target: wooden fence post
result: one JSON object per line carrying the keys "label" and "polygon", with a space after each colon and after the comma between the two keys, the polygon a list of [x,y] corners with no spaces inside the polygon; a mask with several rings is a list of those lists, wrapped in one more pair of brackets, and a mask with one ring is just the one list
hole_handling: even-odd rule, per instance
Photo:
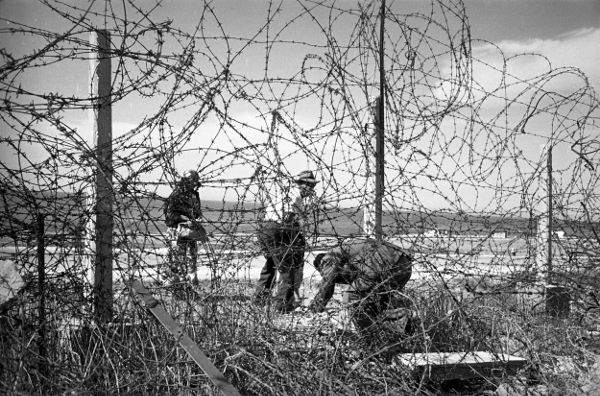
{"label": "wooden fence post", "polygon": [[375,182],[376,186],[375,219],[375,224],[374,229],[375,237],[379,240],[383,240],[383,200],[385,188],[385,83],[384,60],[385,17],[386,5],[385,0],[381,1],[380,15],[379,72],[380,96],[379,94],[376,122],[376,178]]}
{"label": "wooden fence post", "polygon": [[95,203],[93,212],[95,216],[95,248],[94,271],[93,305],[95,318],[98,323],[106,323],[112,321],[112,303],[113,299],[112,286],[112,239],[113,227],[112,150],[111,68],[110,47],[110,33],[105,30],[98,30],[90,33],[90,44],[96,51],[92,51],[90,57],[90,74],[91,96],[94,103],[92,112],[93,136],[93,144],[97,166],[95,172]]}

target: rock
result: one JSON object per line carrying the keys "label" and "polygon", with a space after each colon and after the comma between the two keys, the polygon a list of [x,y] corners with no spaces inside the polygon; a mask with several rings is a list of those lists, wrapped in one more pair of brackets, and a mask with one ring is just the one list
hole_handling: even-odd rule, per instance
{"label": "rock", "polygon": [[600,357],[596,356],[596,362],[592,366],[586,375],[581,378],[581,391],[583,395],[596,395],[600,394]]}
{"label": "rock", "polygon": [[0,260],[0,309],[8,302],[17,295],[17,294],[25,285],[25,283],[20,275],[14,262],[9,260]]}
{"label": "rock", "polygon": [[494,396],[510,396],[511,394],[510,392],[504,384],[502,384],[498,386],[494,393]]}

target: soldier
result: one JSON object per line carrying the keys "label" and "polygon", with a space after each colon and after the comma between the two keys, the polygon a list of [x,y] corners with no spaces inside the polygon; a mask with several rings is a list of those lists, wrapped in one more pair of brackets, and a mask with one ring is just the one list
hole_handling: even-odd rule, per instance
{"label": "soldier", "polygon": [[344,294],[343,300],[348,306],[350,317],[357,331],[368,336],[378,331],[377,325],[386,317],[385,313],[399,307],[398,292],[402,290],[412,275],[412,257],[393,244],[373,239],[364,240],[347,240],[338,247],[317,255],[314,260],[314,266],[322,277],[322,283],[316,295],[310,304],[309,309],[315,312],[322,312],[334,293],[336,284],[348,284],[349,288]]}
{"label": "soldier", "polygon": [[270,297],[276,273],[279,272],[279,280],[275,298],[274,309],[283,313],[292,311],[295,307],[295,293],[298,289],[302,280],[306,242],[304,231],[313,223],[314,205],[314,189],[317,183],[313,171],[303,171],[294,179],[295,189],[281,202],[277,202],[268,208],[264,221],[258,229],[257,236],[261,249],[266,259],[255,292],[255,304],[264,305]]}
{"label": "soldier", "polygon": [[[201,185],[198,173],[193,170],[187,170],[165,202],[165,222],[169,229],[169,235],[173,245],[170,250],[172,257],[170,269],[175,282],[179,282],[179,276],[186,276],[190,271],[193,275],[193,282],[197,283],[197,241],[207,242],[207,236],[203,226],[199,222],[202,214],[199,194],[197,190]],[[190,256],[190,267],[188,268],[188,252]]]}

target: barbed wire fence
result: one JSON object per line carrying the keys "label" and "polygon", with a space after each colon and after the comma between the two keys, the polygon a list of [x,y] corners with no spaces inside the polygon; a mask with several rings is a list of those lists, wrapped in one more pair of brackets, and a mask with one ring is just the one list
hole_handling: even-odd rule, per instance
{"label": "barbed wire fence", "polygon": [[[224,23],[223,10],[209,1],[197,4],[198,23],[191,29],[178,26],[161,12],[160,4],[92,2],[84,6],[43,0],[39,2],[62,24],[54,31],[2,18],[1,40],[31,40],[33,48],[1,49],[2,141],[2,257],[15,262],[26,286],[3,310],[2,363],[1,385],[8,392],[61,392],[65,390],[158,393],[210,392],[209,382],[134,301],[124,282],[134,277],[143,279],[237,388],[249,394],[302,394],[316,386],[323,393],[424,391],[396,366],[362,366],[361,370],[347,369],[348,345],[323,325],[301,326],[296,318],[282,320],[249,304],[252,266],[262,259],[253,233],[276,190],[287,190],[292,176],[307,167],[319,174],[319,227],[310,240],[311,254],[363,233],[362,216],[371,196],[366,192],[372,171],[371,101],[378,91],[378,3],[361,3],[351,8],[317,2],[266,2],[256,30],[240,34]],[[390,7],[386,15],[385,46],[385,156],[384,236],[415,256],[414,274],[406,292],[419,316],[422,330],[405,342],[407,350],[489,350],[526,356],[550,389],[585,379],[597,353],[597,291],[599,181],[598,96],[583,72],[573,67],[555,67],[540,54],[505,54],[499,46],[471,37],[467,11],[462,3],[433,0],[420,10],[407,12]],[[97,99],[90,96],[87,69],[90,55],[97,51],[88,36],[100,28],[110,32],[111,100],[115,121],[129,115],[139,121],[115,122],[112,144],[114,307],[111,331],[95,327],[91,303],[91,263],[86,230],[94,218],[93,189],[98,160],[87,118]],[[161,206],[184,170],[197,169],[202,177],[203,215],[213,251],[202,254],[202,272],[210,281],[197,293],[178,300],[160,282],[169,244]],[[550,277],[570,292],[571,313],[560,323],[543,316],[544,280]],[[539,237],[548,206],[548,152],[555,151],[552,184],[554,264],[551,273],[539,262],[547,241]],[[76,87],[56,83],[52,90],[35,84],[35,75],[59,76],[69,67],[82,71]],[[544,65],[544,72],[532,75],[518,73],[522,60]],[[570,357],[576,370],[561,373],[558,356]],[[321,33],[318,42],[304,40],[306,28]],[[311,277],[303,281],[308,291],[318,279]],[[558,372],[562,385],[549,379]],[[550,331],[549,324],[568,331]],[[287,68],[276,67],[285,58]]]}

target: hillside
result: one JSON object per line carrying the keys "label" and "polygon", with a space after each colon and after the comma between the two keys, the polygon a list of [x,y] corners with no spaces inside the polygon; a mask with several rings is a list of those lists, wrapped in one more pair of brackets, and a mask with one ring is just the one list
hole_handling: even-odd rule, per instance
{"label": "hillside", "polygon": [[[4,191],[0,198],[0,209],[3,219],[0,225],[0,232],[4,237],[30,233],[34,230],[36,214],[41,214],[45,217],[46,233],[53,234],[74,235],[82,230],[90,215],[84,195],[57,194],[51,191],[42,191],[30,192],[26,195]],[[445,211],[398,211],[383,213],[383,226],[385,234],[400,234],[423,233],[433,229],[445,234],[464,235],[481,234],[488,235],[492,233],[502,232],[508,235],[521,235],[535,232],[535,220],[517,217],[453,213]],[[117,233],[132,233],[154,234],[166,230],[163,220],[164,197],[145,195],[119,195],[114,199],[115,229]],[[259,203],[203,200],[202,207],[207,231],[221,233],[243,233],[252,232],[256,227],[261,209]],[[320,235],[351,235],[361,233],[363,211],[359,208],[332,208],[319,213]],[[600,230],[598,223],[587,224],[571,221],[555,221],[555,228],[562,230],[568,235],[591,235],[594,229]]]}

